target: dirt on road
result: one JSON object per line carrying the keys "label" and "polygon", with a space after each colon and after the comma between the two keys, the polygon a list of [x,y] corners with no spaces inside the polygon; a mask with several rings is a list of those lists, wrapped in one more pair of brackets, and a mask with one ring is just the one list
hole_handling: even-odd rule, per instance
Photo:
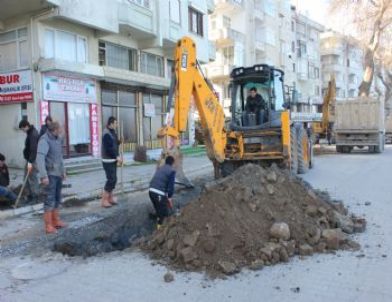
{"label": "dirt on road", "polygon": [[164,225],[150,237],[141,241],[140,246],[154,257],[179,270],[198,271],[205,271],[211,276],[236,273],[244,267],[256,270],[268,265],[289,261],[289,258],[295,255],[305,256],[340,249],[358,249],[359,245],[348,238],[348,234],[365,231],[366,221],[348,214],[346,209],[341,202],[333,201],[325,193],[317,192],[301,180],[274,166],[267,169],[251,164],[247,164],[228,177],[208,184],[197,200],[192,202],[182,209],[180,216],[174,216],[167,219]]}

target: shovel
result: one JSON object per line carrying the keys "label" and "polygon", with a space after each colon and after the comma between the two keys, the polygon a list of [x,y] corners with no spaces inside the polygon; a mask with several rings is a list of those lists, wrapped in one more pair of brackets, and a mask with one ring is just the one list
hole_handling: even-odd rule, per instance
{"label": "shovel", "polygon": [[22,186],[20,191],[18,195],[15,203],[13,207],[15,208],[13,209],[16,209],[19,203],[24,190],[28,180],[29,174],[30,173],[27,173]]}

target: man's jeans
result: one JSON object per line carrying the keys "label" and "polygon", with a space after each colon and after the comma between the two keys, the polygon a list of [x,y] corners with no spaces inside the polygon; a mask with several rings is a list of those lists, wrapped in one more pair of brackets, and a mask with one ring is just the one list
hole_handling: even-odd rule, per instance
{"label": "man's jeans", "polygon": [[61,198],[62,180],[63,182],[62,177],[49,175],[48,177],[49,179],[49,183],[47,187],[46,186],[47,196],[46,200],[44,203],[44,212],[51,211],[58,208],[61,202]]}
{"label": "man's jeans", "polygon": [[109,193],[113,191],[116,185],[117,181],[117,162],[108,162],[110,163],[103,162],[103,166],[106,176],[107,180],[104,187],[104,190]]}
{"label": "man's jeans", "polygon": [[[26,188],[29,200],[30,199],[36,199],[39,195],[40,192],[39,179],[37,164],[34,162],[32,171],[29,176],[27,181]],[[27,164],[26,162],[24,178],[27,174]]]}
{"label": "man's jeans", "polygon": [[7,188],[2,186],[0,186],[0,197],[4,197],[11,201],[16,201],[17,197],[14,193]]}

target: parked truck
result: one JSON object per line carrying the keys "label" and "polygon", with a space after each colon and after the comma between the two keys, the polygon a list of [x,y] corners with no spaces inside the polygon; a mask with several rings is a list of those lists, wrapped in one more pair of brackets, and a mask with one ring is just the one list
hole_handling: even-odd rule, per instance
{"label": "parked truck", "polygon": [[386,116],[385,121],[385,142],[391,144],[392,144],[392,114],[390,114]]}
{"label": "parked truck", "polygon": [[336,147],[336,151],[340,153],[350,153],[354,147],[362,148],[367,147],[370,153],[383,153],[385,140],[384,106],[383,102],[378,100],[366,97],[359,97],[361,98],[346,99],[342,101],[337,101],[335,109],[335,125]]}

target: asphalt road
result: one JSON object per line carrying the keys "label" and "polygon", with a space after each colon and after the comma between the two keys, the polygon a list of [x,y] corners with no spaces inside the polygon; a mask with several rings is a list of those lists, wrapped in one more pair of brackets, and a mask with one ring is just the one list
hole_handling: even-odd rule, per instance
{"label": "asphalt road", "polygon": [[316,188],[328,190],[333,197],[342,199],[352,212],[367,217],[368,225],[366,232],[355,236],[357,240],[362,246],[362,250],[355,252],[340,251],[335,254],[323,254],[304,259],[295,258],[288,263],[266,268],[258,272],[246,271],[225,280],[207,280],[202,274],[174,272],[175,282],[165,283],[162,278],[167,269],[135,251],[115,252],[99,257],[69,259],[50,253],[39,258],[7,258],[0,261],[0,301],[111,301],[255,301],[353,301],[363,301],[382,302],[392,301],[391,282],[392,276],[392,147],[387,147],[386,151],[381,155],[362,153],[318,156],[315,168],[303,178]]}

